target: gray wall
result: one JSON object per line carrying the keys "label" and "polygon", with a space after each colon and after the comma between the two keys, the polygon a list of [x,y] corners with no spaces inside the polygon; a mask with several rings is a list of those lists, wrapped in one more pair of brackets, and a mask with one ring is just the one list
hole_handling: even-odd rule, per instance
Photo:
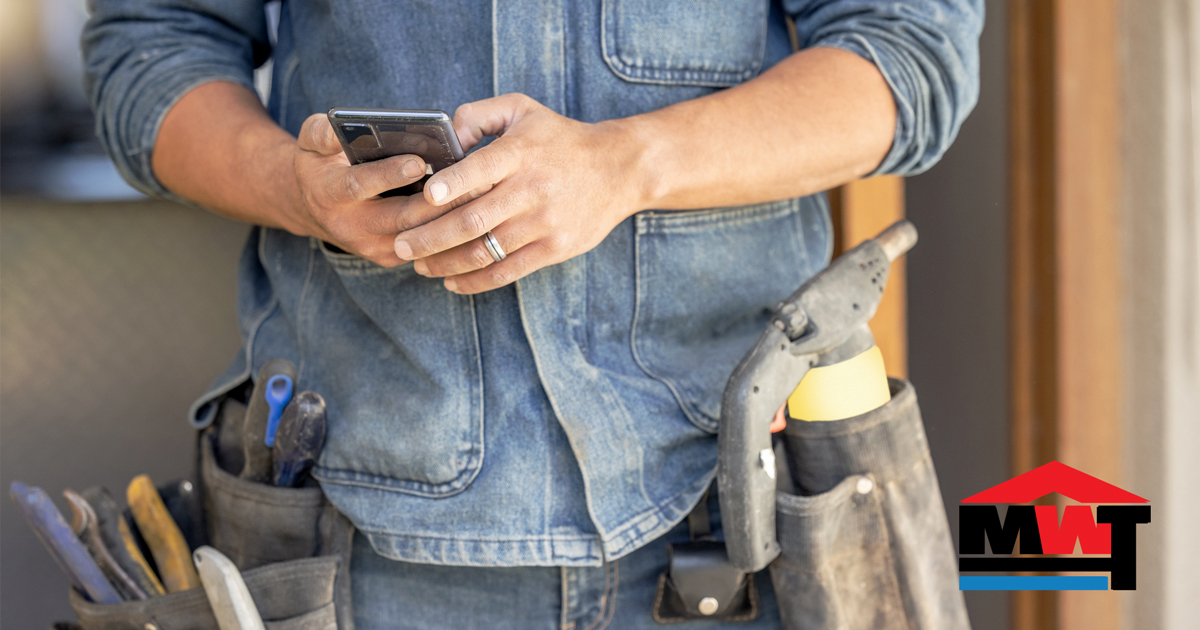
{"label": "gray wall", "polygon": [[[1006,5],[1002,0],[987,1],[987,20],[981,42],[981,91],[979,104],[963,126],[956,142],[934,169],[906,181],[906,213],[920,231],[919,245],[908,255],[910,378],[916,387],[953,533],[957,533],[957,504],[959,500],[1009,478],[1007,314],[1007,151],[1008,117]],[[1007,594],[996,592],[968,592],[966,597],[974,630],[1007,629],[1009,616]]]}
{"label": "gray wall", "polygon": [[[60,490],[104,484],[119,498],[134,475],[145,473],[161,483],[189,473],[194,436],[185,419],[188,406],[228,364],[239,344],[234,311],[236,259],[248,228],[203,212],[158,202],[107,204],[52,204],[0,199],[0,485],[6,491],[14,479],[42,487],[69,516]],[[46,629],[52,620],[75,619],[67,603],[67,582],[7,496],[0,503],[0,627]]]}

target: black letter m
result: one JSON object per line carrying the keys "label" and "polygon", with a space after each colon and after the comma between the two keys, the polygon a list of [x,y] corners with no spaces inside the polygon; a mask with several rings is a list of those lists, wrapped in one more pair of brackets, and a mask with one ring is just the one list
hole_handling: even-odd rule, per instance
{"label": "black letter m", "polygon": [[1018,536],[1020,532],[1020,554],[1042,554],[1042,548],[1034,506],[1028,505],[1010,505],[1002,526],[997,505],[960,505],[959,531],[960,535],[960,554],[985,554],[985,536],[991,544],[991,549],[994,554],[1012,554]]}

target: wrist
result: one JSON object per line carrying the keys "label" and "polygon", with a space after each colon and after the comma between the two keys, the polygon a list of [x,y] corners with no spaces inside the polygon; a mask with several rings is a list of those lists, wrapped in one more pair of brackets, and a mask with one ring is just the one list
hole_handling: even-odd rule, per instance
{"label": "wrist", "polygon": [[661,207],[662,201],[669,197],[670,189],[668,158],[670,153],[660,127],[643,115],[607,121],[601,125],[609,125],[617,139],[617,149],[614,153],[622,171],[622,179],[627,182],[626,218],[641,211]]}

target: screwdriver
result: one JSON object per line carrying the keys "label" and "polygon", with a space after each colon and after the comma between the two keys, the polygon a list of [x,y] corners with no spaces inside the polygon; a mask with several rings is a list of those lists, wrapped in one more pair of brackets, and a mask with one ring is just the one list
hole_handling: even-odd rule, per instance
{"label": "screwdriver", "polygon": [[299,394],[288,404],[283,413],[273,448],[274,472],[273,480],[275,485],[282,487],[295,487],[315,461],[323,446],[326,432],[326,404],[321,396],[311,391],[304,391]]}
{"label": "screwdriver", "polygon": [[116,604],[122,599],[44,491],[37,487],[29,487],[20,482],[13,482],[10,488],[10,496],[22,510],[28,523],[78,591],[85,594],[93,602],[103,604]]}
{"label": "screwdriver", "polygon": [[272,475],[272,452],[266,442],[273,404],[281,411],[288,400],[280,401],[284,389],[290,397],[290,388],[281,388],[276,389],[272,397],[274,404],[268,398],[269,384],[274,376],[285,376],[294,382],[297,372],[295,365],[286,359],[272,359],[263,365],[260,370],[249,401],[243,426],[242,441],[245,462],[240,477],[253,482],[270,483]]}

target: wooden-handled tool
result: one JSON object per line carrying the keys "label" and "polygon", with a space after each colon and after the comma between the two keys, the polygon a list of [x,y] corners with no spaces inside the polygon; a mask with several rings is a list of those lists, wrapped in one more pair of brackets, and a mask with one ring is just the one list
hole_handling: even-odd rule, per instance
{"label": "wooden-handled tool", "polygon": [[[285,376],[294,383],[297,375],[296,367],[292,362],[285,359],[272,359],[263,365],[259,372],[249,401],[243,426],[242,442],[245,462],[240,478],[259,483],[270,483],[272,475],[272,451],[267,442],[268,428],[272,414],[272,403],[268,398],[269,384],[274,376]],[[273,398],[281,411],[287,400],[278,403],[280,392],[274,392]]]}
{"label": "wooden-handled tool", "polygon": [[218,550],[208,546],[202,546],[194,552],[193,559],[220,630],[265,630],[265,626],[258,610],[240,573],[232,561]]}
{"label": "wooden-handled tool", "polygon": [[86,499],[72,490],[66,489],[62,493],[68,501],[72,511],[71,527],[102,571],[124,600],[140,600],[147,599],[149,595],[119,564],[109,550],[102,537],[96,512]]}
{"label": "wooden-handled tool", "polygon": [[44,491],[36,487],[28,487],[19,481],[11,485],[10,496],[21,509],[35,533],[66,574],[74,587],[96,603],[107,604],[120,603],[122,599]]}
{"label": "wooden-handled tool", "polygon": [[148,476],[142,475],[133,479],[127,490],[127,500],[142,536],[150,549],[158,568],[160,577],[168,592],[177,592],[200,586],[200,581],[192,563],[190,551],[182,534],[166,508],[155,486]]}
{"label": "wooden-handled tool", "polygon": [[282,487],[296,487],[319,456],[324,443],[326,430],[326,406],[322,396],[310,391],[305,391],[295,396],[285,409],[277,433],[273,449],[274,485]]}

